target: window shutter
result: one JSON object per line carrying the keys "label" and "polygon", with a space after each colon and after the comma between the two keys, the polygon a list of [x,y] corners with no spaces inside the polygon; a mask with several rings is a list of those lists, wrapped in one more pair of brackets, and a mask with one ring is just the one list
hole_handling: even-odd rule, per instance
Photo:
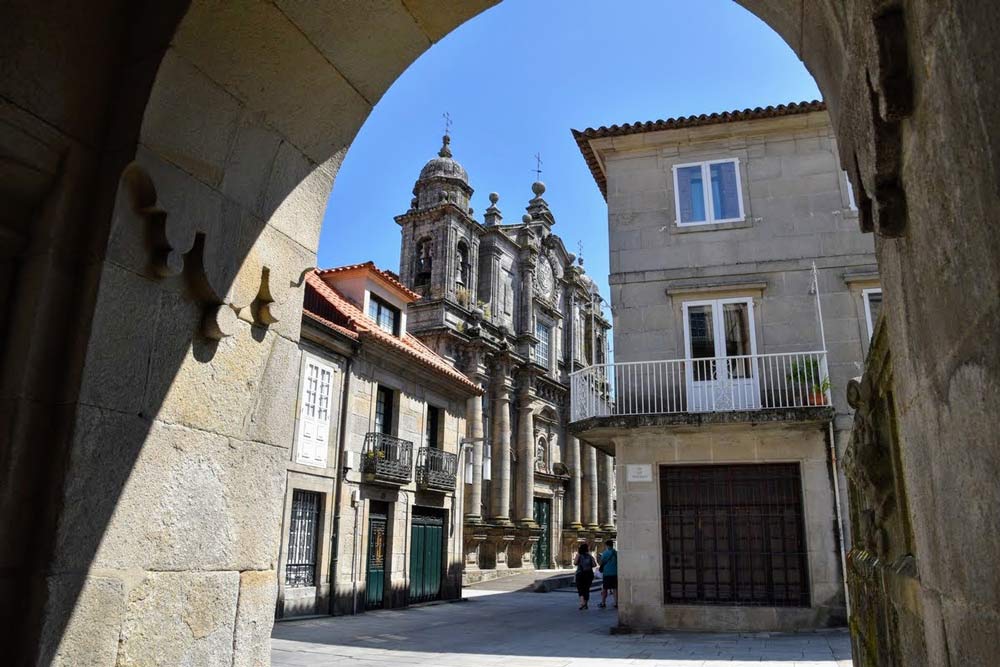
{"label": "window shutter", "polygon": [[302,380],[297,462],[304,464],[325,467],[327,463],[328,444],[331,419],[331,398],[333,371],[331,367],[311,359],[307,359]]}

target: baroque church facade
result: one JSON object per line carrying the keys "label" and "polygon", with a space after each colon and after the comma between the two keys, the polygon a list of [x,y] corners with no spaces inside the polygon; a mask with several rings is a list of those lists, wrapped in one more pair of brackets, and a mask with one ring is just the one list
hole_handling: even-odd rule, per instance
{"label": "baroque church facade", "polygon": [[422,296],[408,307],[409,331],[484,388],[481,408],[468,415],[465,464],[464,580],[469,583],[525,568],[545,569],[568,565],[579,543],[597,544],[614,535],[614,459],[575,438],[568,431],[570,373],[590,365],[606,363],[610,323],[602,316],[599,289],[552,229],[557,221],[544,198],[545,184],[535,181],[525,214],[515,224],[505,224],[494,192],[482,221],[475,219],[469,204],[473,191],[466,171],[452,156],[449,136],[444,136],[441,151],[421,169],[408,211],[394,218],[401,228],[400,278],[405,285]]}

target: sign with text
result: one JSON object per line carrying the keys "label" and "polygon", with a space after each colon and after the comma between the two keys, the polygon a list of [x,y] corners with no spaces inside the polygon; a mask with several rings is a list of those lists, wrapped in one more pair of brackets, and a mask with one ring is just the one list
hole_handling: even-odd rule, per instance
{"label": "sign with text", "polygon": [[652,470],[652,466],[649,464],[627,464],[626,469],[626,478],[627,482],[653,482]]}

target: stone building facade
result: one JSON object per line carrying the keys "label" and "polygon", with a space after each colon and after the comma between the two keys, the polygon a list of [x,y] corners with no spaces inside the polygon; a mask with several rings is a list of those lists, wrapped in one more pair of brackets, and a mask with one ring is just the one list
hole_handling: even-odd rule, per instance
{"label": "stone building facade", "polygon": [[467,582],[498,576],[511,569],[549,568],[568,564],[578,542],[599,542],[614,534],[613,458],[581,443],[568,432],[568,376],[573,370],[606,360],[610,324],[602,315],[598,289],[552,228],[557,222],[543,197],[545,185],[534,182],[526,214],[515,224],[505,224],[494,192],[482,221],[475,219],[469,201],[473,191],[464,168],[452,156],[449,137],[445,135],[440,153],[423,167],[416,182],[409,210],[395,218],[401,229],[400,275],[403,283],[423,297],[409,306],[409,330],[484,388],[483,401],[469,417],[472,458],[465,471],[465,573]]}
{"label": "stone building facade", "polygon": [[840,169],[836,143],[825,105],[814,102],[577,132],[578,143],[608,201],[612,297],[616,355],[614,399],[607,405],[593,399],[586,369],[573,378],[573,432],[617,456],[622,590],[621,623],[638,627],[762,630],[796,629],[844,622],[845,481],[839,465],[851,430],[852,411],[843,396],[848,380],[858,374],[882,303],[872,239],[857,230],[857,211],[846,176]]}
{"label": "stone building facade", "polygon": [[308,273],[298,359],[299,379],[293,446],[289,449],[278,574],[277,618],[317,614],[349,614],[375,608],[390,608],[433,599],[454,599],[461,596],[461,534],[463,486],[457,483],[461,441],[465,434],[467,403],[479,404],[480,389],[407,332],[406,305],[418,297],[389,273],[368,263]]}

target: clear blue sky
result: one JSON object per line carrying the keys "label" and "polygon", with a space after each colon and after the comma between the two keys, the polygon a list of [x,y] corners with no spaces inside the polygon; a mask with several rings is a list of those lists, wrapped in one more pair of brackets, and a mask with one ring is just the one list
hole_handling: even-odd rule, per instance
{"label": "clear blue sky", "polygon": [[498,191],[505,222],[518,222],[531,195],[535,152],[541,152],[545,196],[558,222],[554,228],[572,253],[582,240],[586,267],[608,298],[607,207],[570,134],[570,130],[820,98],[815,82],[785,42],[765,24],[731,0],[506,0],[470,21],[432,47],[402,74],[374,109],[345,158],[330,199],[320,243],[318,265],[326,267],[371,260],[396,272],[399,267],[400,229],[392,218],[408,209],[413,184],[423,164],[439,150],[445,110],[452,116],[453,156],[466,167],[475,192],[472,205],[480,221],[491,191]]}

